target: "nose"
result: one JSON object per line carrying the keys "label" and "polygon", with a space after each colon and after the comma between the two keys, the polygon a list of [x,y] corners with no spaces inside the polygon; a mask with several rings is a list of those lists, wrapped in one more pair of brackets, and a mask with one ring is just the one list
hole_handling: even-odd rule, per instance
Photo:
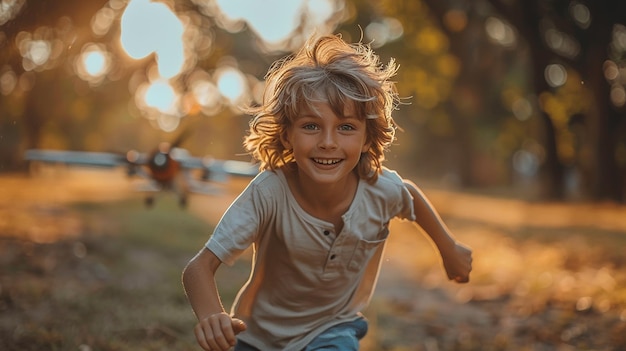
{"label": "nose", "polygon": [[319,147],[323,149],[333,149],[337,148],[337,142],[336,133],[332,130],[328,130],[321,133],[319,143]]}

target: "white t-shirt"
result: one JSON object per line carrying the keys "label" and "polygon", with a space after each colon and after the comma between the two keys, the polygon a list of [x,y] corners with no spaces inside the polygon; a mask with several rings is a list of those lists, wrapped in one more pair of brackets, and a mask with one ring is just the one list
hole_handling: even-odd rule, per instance
{"label": "white t-shirt", "polygon": [[253,266],[250,278],[240,291],[233,305],[232,314],[246,322],[248,329],[237,337],[260,350],[301,350],[321,332],[337,324],[358,318],[362,309],[369,303],[378,275],[384,243],[388,235],[389,221],[395,217],[414,220],[413,200],[398,174],[385,168],[382,173],[374,185],[360,179],[352,204],[342,217],[344,224],[341,233],[335,233],[333,224],[314,217],[303,210],[295,199],[281,170],[261,172],[248,186],[226,211],[206,245],[224,264],[232,265],[237,257],[250,246],[254,246]]}

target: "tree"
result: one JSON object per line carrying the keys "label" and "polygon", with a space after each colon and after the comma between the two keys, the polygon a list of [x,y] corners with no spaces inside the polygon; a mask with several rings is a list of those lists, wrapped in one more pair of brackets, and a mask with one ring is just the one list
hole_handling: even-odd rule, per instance
{"label": "tree", "polygon": [[[624,147],[626,114],[623,101],[617,103],[611,99],[611,84],[605,80],[605,62],[612,61],[623,65],[625,47],[620,51],[610,51],[616,26],[626,23],[624,2],[605,0],[583,2],[563,0],[547,1],[525,1],[505,2],[497,0],[489,0],[504,18],[516,27],[531,51],[534,88],[537,95],[553,90],[544,77],[546,67],[554,62],[565,64],[578,73],[584,83],[586,93],[591,100],[589,108],[569,116],[570,124],[582,123],[579,133],[580,149],[584,151],[579,157],[578,170],[585,179],[583,186],[587,185],[589,195],[596,200],[607,199],[621,201],[625,200],[624,179],[626,175],[626,163],[618,164],[618,149]],[[545,132],[546,160],[549,195],[554,198],[562,198],[564,190],[564,160],[558,156],[557,132],[553,117],[543,108],[541,115]],[[574,51],[563,47],[562,41],[574,46]]]}
{"label": "tree", "polygon": [[[47,119],[46,115],[50,110],[49,94],[53,93],[56,99],[61,98],[65,90],[60,76],[64,68],[64,58],[82,45],[89,36],[89,21],[92,15],[107,2],[103,0],[97,1],[69,1],[60,3],[47,1],[30,2],[18,1],[6,5],[5,13],[11,18],[5,17],[0,28],[0,53],[0,76],[3,82],[2,93],[0,97],[0,112],[4,116],[0,122],[0,127],[4,130],[2,134],[13,137],[2,139],[3,146],[0,150],[0,169],[11,169],[20,163],[21,153],[17,152],[22,141],[19,136],[24,129],[27,136],[28,146],[34,146],[34,140],[38,140]],[[33,52],[39,50],[42,54],[55,55],[40,67],[34,67],[31,62],[38,57],[27,57],[22,54],[30,49],[25,45],[40,46],[32,48]],[[47,45],[43,41],[49,43],[54,40],[53,44]],[[42,91],[43,86],[48,86]]]}
{"label": "tree", "polygon": [[524,74],[525,64],[524,56],[515,51],[514,41],[499,46],[486,35],[484,27],[491,14],[472,2],[451,4],[447,2],[424,0],[420,2],[383,1],[380,6],[382,14],[399,19],[405,28],[403,38],[392,45],[402,65],[400,83],[404,89],[411,89],[419,109],[416,115],[428,115],[428,122],[417,121],[423,127],[429,128],[432,134],[428,139],[432,156],[433,144],[441,157],[442,150],[449,149],[446,173],[455,175],[460,186],[481,187],[512,182],[511,157],[525,141],[529,125],[513,117],[510,107],[502,103],[503,99],[513,100],[522,97],[527,81]]}
{"label": "tree", "polygon": [[[422,0],[429,8],[420,7],[419,2],[403,2],[385,1],[382,6],[385,14],[399,18],[405,26],[404,44],[415,65],[423,65],[421,49],[412,46],[419,36],[418,21],[435,23],[448,40],[449,52],[459,60],[458,73],[453,78],[452,94],[431,112],[450,120],[456,145],[462,184],[469,185],[478,184],[474,170],[478,167],[482,134],[477,133],[482,129],[495,127],[506,142],[491,141],[500,152],[500,162],[509,159],[509,166],[515,163],[516,151],[534,139],[540,142],[541,148],[532,147],[535,158],[542,160],[540,178],[543,184],[543,198],[564,199],[579,191],[594,200],[608,199],[623,201],[626,160],[624,156],[626,119],[624,100],[614,100],[624,93],[623,78],[613,77],[610,82],[605,79],[607,63],[616,71],[623,66],[626,49],[622,43],[626,31],[622,26],[625,3],[610,1],[581,2],[565,0],[543,1],[448,1]],[[524,123],[512,122],[513,100],[505,95],[516,95],[534,106],[534,118]],[[506,38],[494,38],[488,27],[497,22],[501,36],[505,35],[508,27],[513,26],[517,44],[512,45]],[[545,76],[553,71],[568,76],[567,80],[556,83]],[[437,74],[435,67],[428,69],[430,74]],[[518,71],[530,71],[526,77]],[[441,107],[446,113],[436,113]]]}

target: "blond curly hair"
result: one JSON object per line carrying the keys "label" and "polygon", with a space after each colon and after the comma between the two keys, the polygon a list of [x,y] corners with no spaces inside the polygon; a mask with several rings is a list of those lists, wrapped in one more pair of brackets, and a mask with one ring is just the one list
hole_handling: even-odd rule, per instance
{"label": "blond curly hair", "polygon": [[301,111],[307,108],[314,110],[311,103],[322,101],[328,103],[331,109],[339,116],[343,115],[346,104],[352,103],[358,117],[366,120],[366,141],[371,145],[368,151],[363,153],[356,169],[359,176],[373,183],[380,174],[385,157],[384,153],[395,138],[396,124],[392,117],[392,111],[396,109],[399,101],[394,82],[389,79],[397,73],[397,66],[392,58],[387,65],[382,65],[379,58],[370,47],[361,43],[348,44],[339,36],[323,36],[309,39],[300,51],[274,63],[266,76],[266,84],[262,104],[248,109],[249,113],[253,115],[250,125],[249,133],[244,140],[244,147],[259,162],[261,170],[274,170],[280,167],[294,162],[292,151],[286,148],[281,141]]}

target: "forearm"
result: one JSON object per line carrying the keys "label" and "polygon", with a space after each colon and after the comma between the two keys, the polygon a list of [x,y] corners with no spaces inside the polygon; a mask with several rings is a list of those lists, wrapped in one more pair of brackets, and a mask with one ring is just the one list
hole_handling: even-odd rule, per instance
{"label": "forearm", "polygon": [[423,230],[430,238],[440,251],[444,251],[453,250],[456,242],[455,238],[447,227],[442,219],[433,206],[428,200],[422,191],[417,188],[413,183],[406,181],[407,187],[413,197],[415,220],[416,224],[422,228]]}
{"label": "forearm", "polygon": [[212,257],[206,257],[209,255],[213,255],[210,251],[206,250],[192,259],[183,272],[183,286],[189,302],[198,320],[205,318],[213,314],[220,313],[225,311],[221,301],[215,281],[215,272],[220,263],[215,263]]}

